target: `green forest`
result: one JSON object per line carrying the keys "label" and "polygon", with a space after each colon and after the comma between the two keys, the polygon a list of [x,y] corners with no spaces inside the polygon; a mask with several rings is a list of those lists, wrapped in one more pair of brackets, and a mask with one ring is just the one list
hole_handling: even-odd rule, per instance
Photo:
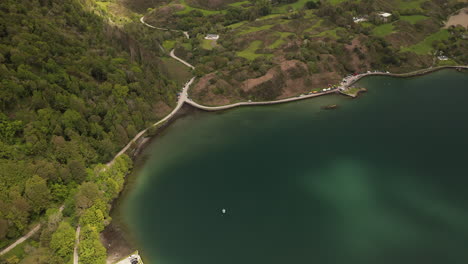
{"label": "green forest", "polygon": [[[141,48],[146,54],[136,56],[134,51],[124,47],[129,44],[111,36],[112,32],[119,32],[105,24],[102,18],[90,12],[86,3],[73,0],[1,0],[0,5],[0,236],[0,248],[4,248],[40,222],[43,226],[40,233],[39,244],[23,252],[0,257],[0,263],[65,263],[71,261],[77,223],[81,223],[80,263],[105,263],[106,253],[97,236],[109,221],[110,202],[118,195],[123,186],[123,180],[131,165],[131,160],[127,157],[118,159],[118,164],[107,170],[96,164],[108,162],[136,133],[162,117],[175,104],[176,84],[165,77],[154,63],[145,61],[140,58],[149,54]],[[65,203],[63,213],[57,209]],[[17,255],[26,256],[22,261]]]}

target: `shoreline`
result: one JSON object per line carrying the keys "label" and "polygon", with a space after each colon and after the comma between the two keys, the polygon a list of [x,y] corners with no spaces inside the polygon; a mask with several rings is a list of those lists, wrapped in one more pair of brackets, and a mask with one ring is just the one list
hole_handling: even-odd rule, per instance
{"label": "shoreline", "polygon": [[[101,242],[106,247],[107,253],[106,264],[114,264],[123,258],[138,250],[139,247],[137,242],[126,222],[122,211],[123,205],[137,183],[138,174],[141,170],[146,162],[146,150],[158,137],[162,135],[169,126],[178,119],[200,110],[188,105],[183,105],[179,111],[169,120],[158,126],[156,130],[150,132],[138,140],[133,148],[129,149],[128,155],[132,160],[134,164],[133,168],[126,177],[123,189],[117,198],[112,202],[110,214],[112,221],[104,230],[100,235]],[[144,260],[144,255],[140,251],[140,255]]]}
{"label": "shoreline", "polygon": [[[118,215],[120,210],[119,206],[128,196],[136,182],[137,174],[144,165],[146,161],[145,156],[145,151],[147,147],[163,133],[167,127],[181,117],[192,114],[195,111],[213,112],[226,110],[245,105],[240,103],[229,105],[226,109],[217,110],[210,110],[210,107],[206,110],[188,103],[183,105],[177,113],[165,122],[158,126],[155,131],[152,131],[150,135],[146,134],[137,140],[133,146],[127,150],[130,157],[134,162],[135,165],[128,177],[126,179],[124,188],[118,198],[113,202],[112,207],[111,215]],[[127,226],[121,217],[115,217],[103,233],[112,229],[111,233],[115,233],[119,237],[124,239],[125,243],[128,247],[123,250],[119,247],[114,248],[113,242],[111,236],[106,240],[102,234],[103,241],[106,241],[106,247],[108,251],[108,263],[114,263],[118,260],[127,255],[126,253],[136,251],[138,245]],[[426,69],[403,74],[381,73],[368,73],[354,77],[353,81],[346,85],[349,88],[363,78],[371,76],[385,76],[401,78],[408,78],[421,76],[445,69],[459,69],[459,66],[445,66],[441,67]],[[259,102],[253,102],[247,105],[257,106],[277,104],[291,102],[311,98],[303,96],[299,98],[289,98],[294,100],[285,101]],[[311,96],[314,97],[333,93],[337,93],[336,89],[331,91],[317,95]],[[461,68],[467,70],[468,65]]]}

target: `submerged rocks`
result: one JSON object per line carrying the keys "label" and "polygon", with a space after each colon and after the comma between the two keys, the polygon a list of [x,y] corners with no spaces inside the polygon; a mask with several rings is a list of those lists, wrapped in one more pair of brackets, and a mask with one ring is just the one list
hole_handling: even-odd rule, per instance
{"label": "submerged rocks", "polygon": [[326,110],[330,110],[337,109],[338,107],[338,105],[334,104],[330,104],[332,105],[323,106],[322,109]]}
{"label": "submerged rocks", "polygon": [[358,96],[361,93],[367,92],[367,90],[366,88],[362,88],[352,87],[347,89],[343,91],[340,92],[346,95],[350,96],[354,98]]}

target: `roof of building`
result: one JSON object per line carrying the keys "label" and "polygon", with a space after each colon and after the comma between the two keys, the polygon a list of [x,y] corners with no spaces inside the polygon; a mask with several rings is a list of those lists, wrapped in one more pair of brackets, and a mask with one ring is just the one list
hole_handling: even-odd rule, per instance
{"label": "roof of building", "polygon": [[383,12],[379,13],[379,15],[386,18],[387,17],[389,17],[393,14],[390,13]]}

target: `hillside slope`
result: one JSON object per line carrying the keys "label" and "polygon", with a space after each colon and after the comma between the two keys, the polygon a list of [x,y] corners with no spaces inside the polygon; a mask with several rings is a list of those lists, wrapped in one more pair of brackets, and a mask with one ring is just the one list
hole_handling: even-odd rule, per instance
{"label": "hillside slope", "polygon": [[[49,207],[57,207],[67,199],[64,216],[75,219],[103,195],[110,195],[109,188],[120,189],[122,184],[120,179],[106,185],[106,190],[101,188],[92,203],[78,209],[74,193],[80,190],[80,183],[93,180],[94,174],[86,170],[94,164],[106,162],[140,130],[167,114],[175,104],[177,85],[161,74],[156,55],[144,48],[133,38],[120,29],[105,24],[102,18],[89,11],[89,3],[72,0],[1,0],[0,5],[0,248],[4,247],[19,236],[29,230],[32,222],[37,222]],[[41,232],[39,248],[35,252],[40,255],[41,263],[65,263],[72,256],[68,254],[61,255],[54,251],[51,243],[52,234],[57,227],[59,216],[51,226]],[[101,209],[103,216],[108,217],[107,197]],[[7,256],[12,264],[18,256]],[[52,210],[47,216],[59,214]]]}

